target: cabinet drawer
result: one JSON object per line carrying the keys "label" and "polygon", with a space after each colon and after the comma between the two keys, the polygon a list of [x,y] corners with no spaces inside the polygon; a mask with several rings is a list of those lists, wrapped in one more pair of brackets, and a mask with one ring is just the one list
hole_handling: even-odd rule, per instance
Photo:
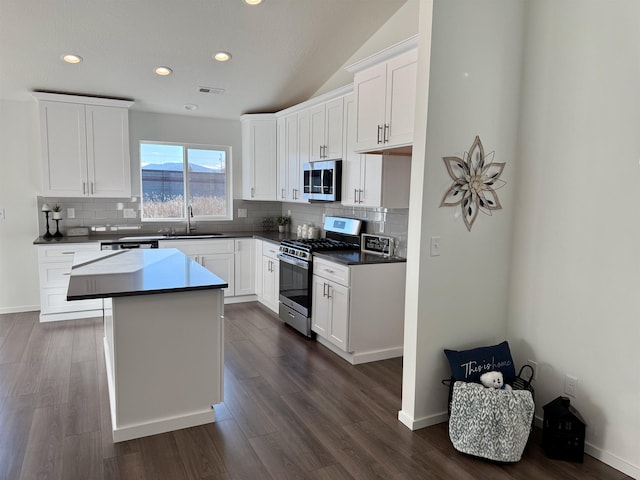
{"label": "cabinet drawer", "polygon": [[343,265],[321,259],[314,258],[313,265],[313,273],[322,277],[336,282],[345,286],[349,286],[349,278],[350,270],[348,266]]}
{"label": "cabinet drawer", "polygon": [[48,246],[38,246],[38,258],[40,263],[55,262],[68,261],[70,265],[73,260],[73,256],[75,252],[84,252],[99,251],[101,246],[97,243],[88,243],[84,244],[75,244]]}
{"label": "cabinet drawer", "polygon": [[69,260],[70,261],[62,262],[41,263],[39,267],[40,284],[41,288],[56,287],[62,287],[67,288],[69,283],[69,278],[72,264],[71,260],[73,257],[71,256]]}
{"label": "cabinet drawer", "polygon": [[273,243],[269,241],[263,241],[262,250],[263,257],[264,256],[266,256],[272,259],[278,260],[279,244]]}

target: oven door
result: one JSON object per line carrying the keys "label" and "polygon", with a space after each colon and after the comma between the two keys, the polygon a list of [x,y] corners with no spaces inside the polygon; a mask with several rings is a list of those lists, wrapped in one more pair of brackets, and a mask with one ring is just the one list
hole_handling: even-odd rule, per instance
{"label": "oven door", "polygon": [[310,317],[311,297],[311,273],[310,262],[288,256],[284,254],[277,254],[280,260],[279,295],[280,302],[306,317]]}

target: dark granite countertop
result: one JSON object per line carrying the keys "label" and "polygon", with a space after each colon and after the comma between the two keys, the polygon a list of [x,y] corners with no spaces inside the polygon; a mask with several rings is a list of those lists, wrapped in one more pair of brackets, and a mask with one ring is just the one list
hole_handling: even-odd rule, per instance
{"label": "dark granite countertop", "polygon": [[[175,236],[163,236],[162,234],[144,233],[137,233],[135,234],[124,232],[118,233],[104,233],[85,236],[66,236],[59,238],[44,238],[40,236],[35,239],[33,245],[50,245],[63,244],[86,243],[108,243],[120,241],[122,238],[133,239],[138,238],[142,239],[152,237],[159,240],[204,240],[201,236],[208,233],[201,233],[190,236],[177,235]],[[242,232],[211,232],[216,235],[205,240],[238,238],[255,238],[278,243],[282,240],[296,237],[290,233],[240,231]]]}
{"label": "dark granite countertop", "polygon": [[[240,232],[225,232],[208,239],[198,238],[198,235],[206,235],[206,233],[194,234],[190,239],[183,236],[168,236],[164,237],[159,234],[140,233],[135,235],[123,233],[117,234],[100,234],[81,237],[67,237],[48,239],[39,236],[33,243],[37,245],[67,244],[80,243],[105,243],[116,242],[123,238],[132,239],[153,236],[164,241],[182,240],[189,239],[202,241],[220,239],[247,238],[254,238],[278,244],[284,239],[296,239],[296,234],[289,232],[284,233],[276,232],[259,232],[244,231]],[[372,264],[406,262],[406,258],[396,257],[389,257],[349,250],[344,251],[317,252],[313,254],[328,260],[347,265]]]}
{"label": "dark granite countertop", "polygon": [[390,257],[350,250],[342,250],[339,251],[314,252],[314,257],[322,258],[333,262],[351,266],[354,265],[380,264],[387,263],[401,263],[406,262],[406,258],[392,256]]}
{"label": "dark granite countertop", "polygon": [[77,300],[167,293],[194,290],[219,289],[228,287],[228,283],[176,249],[161,249],[126,250],[93,252],[75,255],[66,300]]}

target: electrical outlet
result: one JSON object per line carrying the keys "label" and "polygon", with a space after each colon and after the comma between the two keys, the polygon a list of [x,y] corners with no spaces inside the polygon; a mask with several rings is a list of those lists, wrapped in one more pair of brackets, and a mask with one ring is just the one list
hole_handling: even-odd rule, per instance
{"label": "electrical outlet", "polygon": [[238,218],[246,218],[247,216],[247,209],[241,208],[239,208],[238,211]]}
{"label": "electrical outlet", "polygon": [[565,394],[575,398],[577,396],[578,384],[578,378],[567,374],[565,377],[565,384],[564,388]]}
{"label": "electrical outlet", "polygon": [[134,209],[129,208],[125,208],[123,211],[123,217],[126,218],[136,218],[136,213]]}
{"label": "electrical outlet", "polygon": [[430,252],[430,256],[434,257],[435,256],[440,256],[441,240],[440,236],[432,236],[431,239]]}
{"label": "electrical outlet", "polygon": [[528,364],[534,369],[534,373],[533,380],[537,380],[538,378],[538,363],[532,360],[528,360],[527,363]]}
{"label": "electrical outlet", "polygon": [[75,218],[75,208],[67,208],[67,217],[68,219],[72,219]]}

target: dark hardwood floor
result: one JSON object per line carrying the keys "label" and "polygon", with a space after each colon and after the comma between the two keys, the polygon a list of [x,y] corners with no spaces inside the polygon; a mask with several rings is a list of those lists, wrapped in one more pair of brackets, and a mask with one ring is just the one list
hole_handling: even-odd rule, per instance
{"label": "dark hardwood floor", "polygon": [[533,434],[522,460],[515,464],[501,465],[463,455],[451,448],[446,423],[411,433],[396,419],[401,403],[401,359],[351,366],[315,342],[307,340],[282,325],[272,313],[257,303],[226,305],[225,403],[216,407],[217,423],[115,444],[111,440],[109,405],[103,356],[101,320],[84,320],[39,324],[37,312],[0,315],[0,480],[26,479],[172,479],[327,479],[489,479],[493,480],[538,479],[620,480],[629,477],[587,456],[584,465],[546,459],[541,450],[538,430]]}

